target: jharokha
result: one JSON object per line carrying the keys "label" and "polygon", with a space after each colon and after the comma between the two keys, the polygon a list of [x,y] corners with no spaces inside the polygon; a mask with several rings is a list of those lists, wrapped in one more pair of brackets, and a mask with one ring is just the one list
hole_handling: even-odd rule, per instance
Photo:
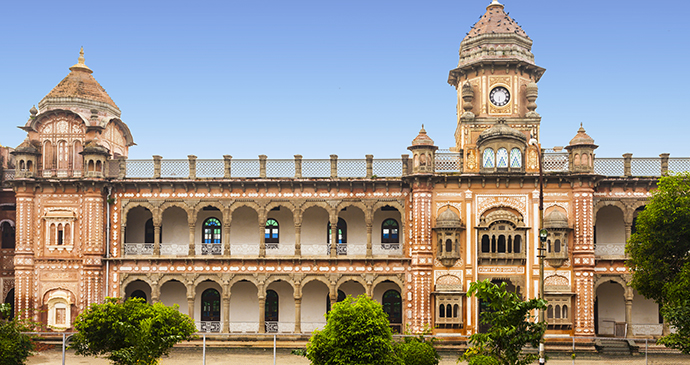
{"label": "jharokha", "polygon": [[[661,155],[657,158],[595,158],[596,144],[581,125],[572,127],[563,147],[543,148],[539,142],[541,118],[537,111],[538,83],[545,71],[535,63],[531,39],[505,11],[503,5],[494,0],[460,45],[458,66],[450,70],[448,81],[457,91],[456,145],[440,151],[423,127],[407,148],[409,153],[393,159],[340,160],[334,155],[320,161],[294,156],[294,160],[234,159],[228,154],[217,160],[166,160],[156,155],[150,160],[128,160],[128,149],[135,143],[117,105],[97,82],[81,54],[67,76],[34,107],[22,128],[28,136],[17,148],[2,148],[3,163],[0,220],[2,231],[0,298],[14,305],[14,314],[41,322],[52,331],[72,331],[76,315],[107,297],[139,297],[179,308],[193,318],[200,332],[218,333],[308,333],[325,325],[324,313],[346,296],[365,294],[381,302],[395,331],[433,329],[433,333],[471,334],[485,329],[478,321],[483,305],[465,293],[471,283],[487,278],[526,298],[539,297],[540,216],[546,229],[544,283],[549,337],[605,335],[635,337],[659,336],[668,331],[655,303],[632,290],[623,246],[635,228],[636,215],[644,208],[658,177],[670,170],[689,170],[690,160]],[[540,165],[543,169],[543,212],[540,208]]]}

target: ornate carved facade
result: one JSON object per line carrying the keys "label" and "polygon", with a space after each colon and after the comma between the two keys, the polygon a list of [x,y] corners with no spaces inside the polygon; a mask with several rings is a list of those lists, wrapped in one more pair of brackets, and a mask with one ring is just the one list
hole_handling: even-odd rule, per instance
{"label": "ornate carved facade", "polygon": [[623,248],[658,176],[668,170],[669,156],[662,154],[658,170],[643,176],[632,176],[631,155],[602,166],[594,156],[594,141],[581,126],[567,147],[543,151],[538,143],[542,119],[536,111],[537,85],[545,70],[536,65],[529,38],[495,0],[460,45],[460,62],[447,79],[458,92],[456,146],[441,152],[423,128],[409,147],[411,154],[398,159],[339,160],[335,154],[326,160],[269,161],[264,155],[257,160],[235,160],[227,154],[222,160],[167,161],[158,156],[146,161],[126,159],[133,139],[115,104],[92,76],[81,55],[68,76],[33,109],[24,128],[28,137],[13,153],[16,164],[5,171],[0,216],[3,232],[0,286],[4,300],[14,302],[16,312],[42,322],[56,331],[68,330],[77,314],[106,296],[139,297],[169,305],[177,304],[196,321],[200,332],[309,332],[324,325],[323,313],[344,296],[366,294],[380,301],[397,331],[408,325],[415,332],[429,325],[436,332],[470,334],[480,330],[480,303],[464,294],[472,282],[485,279],[508,282],[508,287],[528,299],[539,295],[539,163],[544,166],[544,225],[549,232],[545,267],[545,296],[550,302],[547,314],[551,334],[648,336],[662,334],[657,306],[630,289]]}

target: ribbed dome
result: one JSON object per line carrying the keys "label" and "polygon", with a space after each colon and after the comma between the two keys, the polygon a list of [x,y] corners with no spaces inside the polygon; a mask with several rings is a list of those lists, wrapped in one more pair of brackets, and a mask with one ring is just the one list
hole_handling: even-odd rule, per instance
{"label": "ribbed dome", "polygon": [[40,153],[39,149],[33,144],[31,142],[27,137],[20,145],[15,148],[13,152],[10,153],[15,154],[24,154],[39,155]]}
{"label": "ribbed dome", "polygon": [[477,144],[481,144],[482,142],[490,139],[499,138],[508,138],[517,139],[525,143],[527,140],[526,136],[522,133],[506,124],[506,120],[500,119],[495,125],[481,133],[477,140]]}
{"label": "ribbed dome", "polygon": [[544,218],[544,226],[548,228],[568,228],[568,224],[567,217],[563,212],[558,209],[555,209]]}
{"label": "ribbed dome", "polygon": [[497,0],[493,0],[493,2],[487,7],[486,12],[472,28],[465,38],[465,40],[484,34],[498,34],[502,33],[507,34],[515,34],[529,38],[526,33],[504,10],[504,5],[500,4]]}
{"label": "ribbed dome", "polygon": [[83,154],[81,155],[88,154],[109,155],[110,154],[108,149],[100,144],[97,139],[93,139],[88,143],[84,147],[82,152],[79,153]]}
{"label": "ribbed dome", "polygon": [[450,209],[447,209],[440,213],[436,220],[436,227],[458,227],[462,226],[462,221],[454,211]]}
{"label": "ribbed dome", "polygon": [[581,126],[578,131],[578,132],[575,137],[571,140],[569,145],[571,146],[580,145],[594,145],[594,141],[585,131],[581,123]]}
{"label": "ribbed dome", "polygon": [[412,146],[426,145],[430,146],[434,146],[434,142],[427,134],[424,128],[423,124],[422,127],[418,135],[412,142]]}

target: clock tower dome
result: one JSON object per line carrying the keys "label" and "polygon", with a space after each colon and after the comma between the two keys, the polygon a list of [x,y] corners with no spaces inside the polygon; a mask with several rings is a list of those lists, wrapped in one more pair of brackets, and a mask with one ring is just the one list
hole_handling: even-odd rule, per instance
{"label": "clock tower dome", "polygon": [[448,82],[456,88],[458,97],[457,110],[457,128],[455,133],[456,151],[464,154],[466,170],[479,165],[479,161],[474,161],[480,154],[477,144],[481,133],[500,122],[525,135],[528,140],[530,135],[538,137],[541,118],[535,110],[538,91],[537,83],[545,71],[534,63],[534,56],[531,52],[532,41],[516,21],[512,19],[497,0],[493,0],[486,8],[486,12],[472,28],[461,43],[459,54],[460,58],[458,67],[450,71]]}

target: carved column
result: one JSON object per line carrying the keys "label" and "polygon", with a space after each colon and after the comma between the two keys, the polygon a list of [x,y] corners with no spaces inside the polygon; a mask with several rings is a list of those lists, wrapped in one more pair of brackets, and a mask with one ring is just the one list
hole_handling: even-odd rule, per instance
{"label": "carved column", "polygon": [[295,296],[294,298],[295,304],[295,325],[294,332],[297,333],[301,333],[301,299],[303,298]]}
{"label": "carved column", "polygon": [[191,180],[196,179],[196,164],[197,156],[193,155],[188,155],[189,175],[189,179]]}
{"label": "carved column", "polygon": [[632,222],[626,222],[624,223],[625,227],[625,242],[627,242],[630,238],[632,230]]}
{"label": "carved column", "polygon": [[265,333],[265,293],[264,286],[265,285],[261,284],[258,287],[258,294],[259,316],[259,333]]}
{"label": "carved column", "polygon": [[154,169],[153,178],[160,178],[161,176],[161,164],[162,156],[158,155],[153,155],[153,159]]}
{"label": "carved column", "polygon": [[632,311],[633,299],[631,298],[626,297],[625,300],[625,311],[626,333],[626,338],[628,338],[632,337]]}
{"label": "carved column", "polygon": [[231,224],[232,220],[232,216],[230,212],[226,209],[223,215],[224,220],[223,223],[223,246],[224,244],[223,255],[226,256],[231,256],[230,235]]}
{"label": "carved column", "polygon": [[295,171],[295,178],[297,179],[301,179],[302,177],[302,162],[303,156],[301,155],[294,155]]}
{"label": "carved column", "polygon": [[373,175],[373,155],[365,155],[366,161],[366,177],[367,179],[371,179]]}
{"label": "carved column", "polygon": [[267,156],[265,155],[259,155],[260,173],[260,178],[266,178],[266,164]]}
{"label": "carved column", "polygon": [[402,176],[405,176],[409,174],[409,154],[403,154],[401,155],[402,161]]}
{"label": "carved column", "polygon": [[632,176],[631,167],[632,153],[625,153],[624,155],[623,153],[624,163],[624,176],[628,177]]}
{"label": "carved column", "polygon": [[576,301],[574,319],[575,336],[594,336],[594,301],[596,293],[594,291],[594,272],[595,260],[593,238],[593,189],[584,187],[573,189],[575,221],[573,236],[574,240],[573,254],[572,258],[574,271],[573,288],[576,294]]}
{"label": "carved column", "polygon": [[223,155],[224,161],[224,178],[227,179],[231,178],[231,172],[232,156],[230,155]]}
{"label": "carved column", "polygon": [[373,250],[372,237],[373,225],[371,221],[371,219],[367,219],[366,223],[367,239],[366,257],[368,258],[372,258],[373,256]]}
{"label": "carved column", "polygon": [[[296,218],[295,220],[295,250],[294,255],[298,257],[302,256],[301,255],[301,224],[302,226],[301,220],[301,216],[298,222]],[[301,215],[301,212],[298,213]]]}
{"label": "carved column", "polygon": [[266,219],[267,214],[265,208],[261,208],[258,213],[259,233],[259,257],[266,257],[265,239]]}
{"label": "carved column", "polygon": [[230,293],[228,292],[223,294],[221,311],[221,318],[225,318],[225,319],[222,323],[222,328],[221,332],[224,333],[229,333],[230,313]]}
{"label": "carved column", "polygon": [[160,240],[161,230],[161,223],[154,223],[154,253],[152,253],[156,256],[160,256],[160,244],[161,244]]}
{"label": "carved column", "polygon": [[337,178],[337,164],[338,156],[334,154],[332,155],[330,155],[330,163],[331,167],[330,171],[331,179],[333,179]]}
{"label": "carved column", "polygon": [[160,292],[160,286],[159,286],[157,281],[153,281],[151,284],[151,303],[154,304],[158,302],[159,302]]}
{"label": "carved column", "polygon": [[330,216],[330,243],[331,241],[330,250],[330,256],[333,258],[337,257],[337,248],[338,234],[338,230],[337,226],[338,218],[337,214],[332,213]]}
{"label": "carved column", "polygon": [[190,222],[189,227],[189,246],[188,255],[190,256],[194,256],[195,254],[195,224]]}
{"label": "carved column", "polygon": [[668,174],[668,167],[670,154],[668,153],[663,153],[659,155],[661,160],[661,175],[663,176]]}

